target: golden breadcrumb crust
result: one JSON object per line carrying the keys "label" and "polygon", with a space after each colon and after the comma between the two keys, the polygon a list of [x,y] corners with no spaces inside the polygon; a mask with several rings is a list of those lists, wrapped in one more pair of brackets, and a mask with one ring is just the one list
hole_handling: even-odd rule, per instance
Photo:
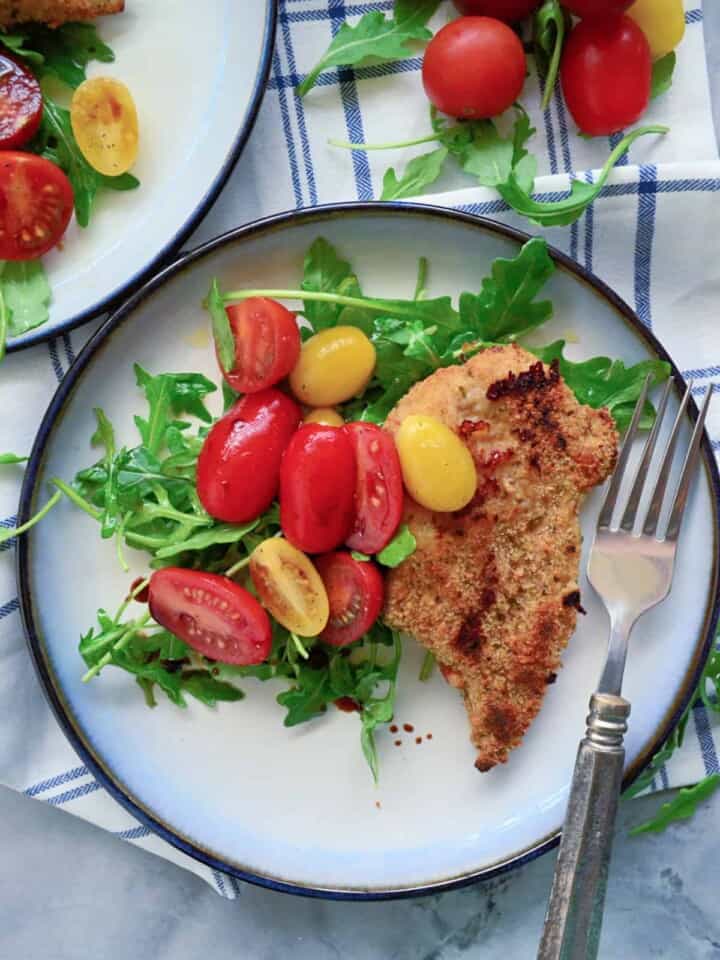
{"label": "golden breadcrumb crust", "polygon": [[385,616],[391,627],[408,632],[435,654],[446,680],[463,692],[480,771],[506,761],[510,750],[517,746],[540,708],[548,683],[552,683],[581,608],[578,581],[580,550],[579,509],[585,494],[609,475],[615,465],[618,436],[610,413],[579,404],[554,367],[547,367],[517,345],[489,348],[461,366],[442,369],[415,385],[390,413],[385,428],[394,435],[405,416],[421,413],[435,416],[464,438],[474,459],[478,477],[477,493],[467,508],[452,514],[431,513],[408,499],[404,517],[417,539],[417,551],[388,576]]}
{"label": "golden breadcrumb crust", "polygon": [[41,22],[55,27],[69,21],[89,20],[99,16],[122,12],[124,8],[124,0],[0,0],[0,25],[5,27],[24,22]]}

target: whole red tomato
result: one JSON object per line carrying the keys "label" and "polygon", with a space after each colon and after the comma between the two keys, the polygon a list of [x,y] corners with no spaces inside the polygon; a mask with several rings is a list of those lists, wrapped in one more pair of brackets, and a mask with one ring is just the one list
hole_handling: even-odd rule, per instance
{"label": "whole red tomato", "polygon": [[527,17],[539,7],[541,0],[453,0],[456,7],[463,15],[479,15],[496,18],[507,23],[514,23]]}
{"label": "whole red tomato", "polygon": [[242,523],[255,519],[270,505],[278,490],[282,455],[301,419],[300,410],[293,400],[275,388],[242,397],[210,430],[199,455],[197,471],[197,493],[209,515],[226,522]]}
{"label": "whole red tomato", "polygon": [[562,6],[577,17],[584,18],[596,16],[605,16],[609,14],[622,13],[631,6],[634,0],[562,0]]}
{"label": "whole red tomato", "polygon": [[297,548],[308,553],[321,553],[332,550],[344,542],[350,534],[353,521],[356,474],[355,456],[351,442],[343,428],[310,423],[303,426],[295,433],[282,459],[280,486],[280,520],[285,537]]}
{"label": "whole red tomato", "polygon": [[582,131],[593,136],[612,134],[636,122],[648,105],[650,96],[652,63],[649,44],[642,30],[628,16],[616,14],[602,18],[583,20],[572,29],[563,52],[560,74],[563,92],[570,113]]}
{"label": "whole red tomato", "polygon": [[424,56],[422,75],[425,92],[430,100],[441,112],[460,119],[476,119],[489,118],[500,114],[512,105],[522,91],[526,74],[526,62],[522,43],[510,27],[496,19],[479,16],[457,18],[441,29],[429,43]]}

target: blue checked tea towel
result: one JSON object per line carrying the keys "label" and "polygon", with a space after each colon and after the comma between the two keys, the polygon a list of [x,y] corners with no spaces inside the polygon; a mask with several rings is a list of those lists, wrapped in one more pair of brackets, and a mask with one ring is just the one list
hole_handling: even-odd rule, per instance
{"label": "blue checked tea towel", "polygon": [[[720,230],[720,162],[713,128],[703,33],[703,11],[696,0],[688,0],[686,14],[687,27],[672,89],[651,105],[646,121],[668,123],[672,132],[664,138],[647,137],[637,142],[578,224],[546,231],[549,240],[613,286],[661,338],[700,397],[720,376],[720,339],[716,332],[720,285],[720,260],[714,252]],[[225,191],[194,238],[198,242],[243,223],[282,210],[341,200],[374,200],[380,193],[385,168],[400,168],[428,146],[380,153],[348,152],[328,147],[328,138],[365,142],[412,139],[429,132],[428,109],[420,84],[420,58],[352,70],[329,70],[302,103],[293,89],[319,57],[342,22],[372,10],[390,11],[392,2],[344,2],[340,0],[281,0],[277,39],[269,85],[255,131]],[[106,794],[71,749],[53,719],[33,673],[21,630],[13,566],[14,542],[0,545],[0,702],[5,706],[0,733],[0,782],[88,820],[202,876],[225,897],[238,897],[239,883],[188,858],[137,823]],[[91,325],[6,359],[0,384],[0,407],[13,415],[4,419],[0,449],[27,452],[52,393],[95,326]],[[617,138],[587,141],[579,138],[558,93],[544,116],[531,111],[538,132],[531,148],[540,160],[536,191],[546,200],[566,195],[571,170],[590,182]],[[717,753],[720,737],[704,707],[694,707],[684,746],[659,773],[651,789],[687,784],[720,770]],[[469,186],[466,175],[449,173],[423,201],[489,216],[528,229],[491,190]],[[12,469],[0,471],[0,526],[13,526],[21,473]],[[528,106],[539,103],[538,83],[532,68],[523,99]],[[711,407],[709,432],[720,449],[720,406]],[[443,4],[431,26],[438,27],[453,13],[450,4]]]}

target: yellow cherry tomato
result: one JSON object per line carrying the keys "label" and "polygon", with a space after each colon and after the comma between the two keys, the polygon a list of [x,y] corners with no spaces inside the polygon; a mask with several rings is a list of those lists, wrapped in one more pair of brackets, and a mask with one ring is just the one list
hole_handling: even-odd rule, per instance
{"label": "yellow cherry tomato", "polygon": [[649,42],[652,58],[657,60],[674,50],[682,40],[685,30],[684,6],[682,0],[637,0],[627,11],[627,15],[631,17],[644,32]]}
{"label": "yellow cherry tomato", "polygon": [[292,632],[304,637],[314,637],[321,633],[327,624],[329,616],[329,606],[327,593],[322,580],[314,565],[307,556],[283,538],[275,537],[264,540],[252,553],[249,566],[249,571],[260,601],[279,623]]}
{"label": "yellow cherry tomato", "polygon": [[128,171],[137,159],[139,136],[138,118],[132,95],[125,84],[112,78],[97,77],[85,81],[75,90],[71,103],[70,116],[72,129],[79,148],[86,160],[95,170],[107,176],[118,176]]}
{"label": "yellow cherry tomato", "polygon": [[303,423],[318,423],[323,425],[336,426],[343,426],[345,422],[338,412],[330,407],[323,407],[310,410],[304,417]]}
{"label": "yellow cherry tomato", "polygon": [[292,391],[301,402],[314,407],[330,407],[349,399],[362,391],[371,377],[375,367],[376,355],[374,346],[361,330],[352,326],[338,326],[323,330],[309,338],[303,345],[299,359],[289,378]]}
{"label": "yellow cherry tomato", "polygon": [[403,480],[408,491],[415,501],[430,510],[441,512],[451,512],[461,509],[469,503],[475,493],[477,485],[477,475],[472,457],[462,440],[437,418],[424,415],[410,415],[404,419],[395,437],[402,470]]}

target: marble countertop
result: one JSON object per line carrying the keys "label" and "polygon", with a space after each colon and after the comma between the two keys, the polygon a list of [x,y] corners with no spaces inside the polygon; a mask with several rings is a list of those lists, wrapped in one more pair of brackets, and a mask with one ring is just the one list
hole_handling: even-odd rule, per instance
{"label": "marble countertop", "polygon": [[[291,952],[297,960],[454,960],[464,957],[491,960],[521,960],[535,956],[555,859],[553,853],[498,879],[442,895],[389,903],[335,903],[284,896],[244,885],[239,901],[225,901],[196,876],[53,808],[0,787],[0,960],[195,960],[204,955],[216,960],[284,960]],[[614,960],[641,960],[658,957],[685,960],[720,958],[720,914],[716,906],[720,873],[720,796],[716,795],[689,822],[671,826],[664,834],[629,838],[629,828],[647,818],[658,803],[657,797],[622,803],[609,885],[600,956]],[[705,19],[716,128],[720,132],[720,4],[705,2]]]}

